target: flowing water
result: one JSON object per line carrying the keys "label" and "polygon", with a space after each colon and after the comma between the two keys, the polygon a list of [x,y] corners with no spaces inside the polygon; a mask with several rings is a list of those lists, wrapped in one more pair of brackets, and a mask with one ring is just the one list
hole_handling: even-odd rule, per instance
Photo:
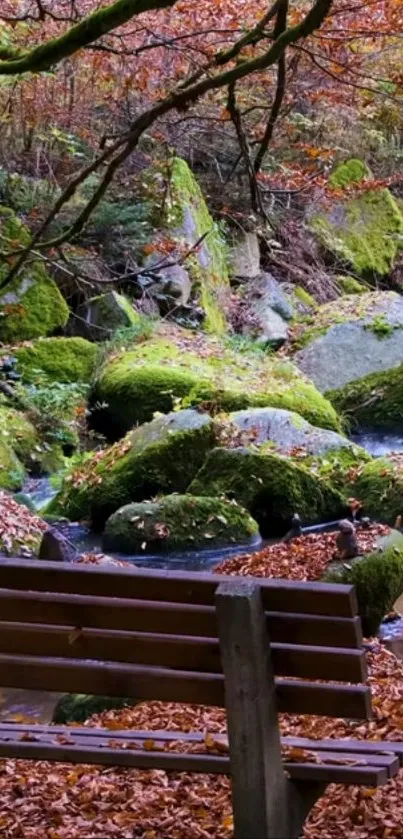
{"label": "flowing water", "polygon": [[383,457],[393,452],[403,452],[403,435],[377,431],[363,431],[363,432],[352,435],[351,440],[368,451],[374,457]]}

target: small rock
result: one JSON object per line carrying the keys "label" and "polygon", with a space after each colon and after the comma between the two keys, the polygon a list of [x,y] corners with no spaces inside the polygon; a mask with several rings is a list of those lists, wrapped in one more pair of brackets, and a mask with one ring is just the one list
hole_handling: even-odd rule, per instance
{"label": "small rock", "polygon": [[49,561],[72,562],[78,560],[78,553],[70,543],[59,533],[55,529],[51,528],[45,532],[42,538],[41,543],[39,548],[38,559]]}
{"label": "small rock", "polygon": [[260,250],[258,237],[256,233],[250,232],[244,232],[236,241],[231,251],[230,258],[231,272],[234,277],[242,279],[251,279],[257,277],[260,273]]}

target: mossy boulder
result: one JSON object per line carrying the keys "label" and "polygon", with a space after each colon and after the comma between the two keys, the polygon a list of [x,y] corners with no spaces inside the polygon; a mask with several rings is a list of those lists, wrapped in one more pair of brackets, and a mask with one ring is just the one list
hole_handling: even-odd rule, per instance
{"label": "mossy boulder", "polygon": [[327,573],[326,580],[334,582],[351,584],[355,586],[358,602],[359,613],[362,621],[364,636],[372,636],[376,634],[385,615],[392,610],[394,604],[403,591],[403,535],[397,531],[392,531],[390,535],[382,538],[379,542],[377,550],[366,556],[349,562],[337,571],[333,570]]}
{"label": "mossy boulder", "polygon": [[308,470],[289,459],[275,454],[243,448],[226,450],[216,448],[209,453],[204,464],[188,488],[188,492],[193,495],[222,496],[235,500],[249,511],[258,522],[263,536],[274,536],[283,535],[288,528],[289,522],[295,512],[299,513],[304,524],[311,524],[334,519],[344,511],[343,497],[326,480],[311,474]]}
{"label": "mossy boulder", "polygon": [[351,484],[352,494],[363,502],[365,514],[376,520],[393,525],[399,515],[403,514],[403,465],[399,460],[395,462],[386,458],[377,458],[370,461],[359,470]]}
{"label": "mossy boulder", "polygon": [[151,422],[131,432],[121,441],[101,452],[96,453],[74,473],[67,478],[61,492],[45,512],[60,514],[72,520],[90,519],[96,528],[102,527],[108,517],[118,509],[128,503],[152,498],[158,494],[184,491],[201,466],[209,449],[214,445],[215,435],[213,423],[209,416],[189,409],[157,418]]}
{"label": "mossy boulder", "polygon": [[[156,166],[146,175],[147,196],[153,203],[156,226],[165,228],[171,240],[177,243],[181,250],[190,248],[200,241],[199,245],[193,254],[186,260],[186,266],[192,281],[192,294],[199,303],[205,313],[204,326],[210,332],[222,335],[226,330],[225,303],[229,293],[228,258],[226,245],[217,225],[211,216],[199,185],[185,160],[175,157],[167,163]],[[158,240],[155,247],[158,251]]]}
{"label": "mossy boulder", "polygon": [[307,454],[314,455],[324,454],[342,449],[354,449],[353,444],[345,437],[331,430],[318,428],[309,423],[297,413],[278,408],[252,408],[235,412],[230,415],[230,420],[243,432],[250,434],[255,444],[261,444],[271,441],[277,450],[284,454],[290,454],[296,449],[305,450]]}
{"label": "mossy boulder", "polygon": [[25,505],[21,505],[9,494],[0,490],[0,552],[13,556],[22,554],[26,557],[32,555],[37,555],[43,532],[46,528],[44,521],[29,511]]}
{"label": "mossy boulder", "polygon": [[131,301],[125,296],[114,291],[110,291],[89,299],[79,307],[76,314],[69,323],[69,332],[87,339],[98,342],[107,340],[117,329],[129,328],[139,322],[140,317],[133,307]]}
{"label": "mossy boulder", "polygon": [[44,338],[12,349],[12,353],[17,359],[19,371],[22,375],[23,383],[34,383],[38,377],[38,373],[43,374],[51,381],[63,383],[89,382],[94,374],[99,349],[92,343],[80,337],[55,337],[51,338]]}
{"label": "mossy boulder", "polygon": [[0,406],[0,438],[11,447],[23,465],[30,471],[38,471],[42,459],[47,449],[42,446],[40,436],[33,424],[25,414],[21,412],[5,406]]}
{"label": "mossy boulder", "polygon": [[59,701],[54,711],[52,722],[56,724],[63,724],[71,722],[82,723],[93,715],[101,713],[106,710],[119,709],[136,704],[134,699],[82,694],[65,694]]}
{"label": "mossy boulder", "polygon": [[258,538],[258,525],[250,515],[236,503],[209,497],[195,497],[191,495],[171,495],[152,503],[132,503],[117,510],[107,521],[103,536],[103,548],[108,551],[129,554],[144,552],[161,552],[175,550],[214,548],[226,546],[231,543],[249,544]]}
{"label": "mossy boulder", "polygon": [[330,391],[328,396],[335,408],[361,428],[395,431],[401,431],[403,420],[403,363],[401,365],[389,370],[370,374],[357,381],[350,382],[343,387]]}
{"label": "mossy boulder", "polygon": [[2,435],[0,435],[0,489],[13,490],[21,489],[25,476],[25,470],[11,446],[7,443]]}
{"label": "mossy boulder", "polygon": [[297,351],[294,356],[294,360],[304,373],[311,378],[319,390],[327,395],[350,383],[355,382],[370,374],[391,370],[403,363],[403,297],[394,292],[370,292],[360,295],[348,295],[318,308],[311,324],[301,329],[297,341]]}
{"label": "mossy boulder", "polygon": [[150,421],[156,412],[167,413],[178,403],[183,407],[201,405],[211,412],[240,410],[252,406],[271,406],[295,411],[316,426],[340,431],[340,422],[335,411],[310,382],[290,362],[269,357],[262,352],[241,353],[231,349],[219,339],[171,326],[164,326],[154,333],[150,339],[136,344],[106,361],[91,393],[90,404],[92,408],[91,421],[94,427],[111,439],[116,439],[135,424]]}
{"label": "mossy boulder", "polygon": [[[22,270],[7,286],[0,290],[0,341],[5,343],[25,340],[51,334],[65,326],[69,313],[68,307],[58,288],[40,261],[31,261]],[[0,232],[3,249],[16,249],[27,246],[30,240],[30,235],[27,229],[13,212],[7,208],[0,207]],[[12,263],[4,260],[0,265],[0,281],[6,277]]]}
{"label": "mossy boulder", "polygon": [[310,222],[310,226],[320,243],[340,262],[353,268],[354,272],[360,276],[385,276],[389,274],[402,247],[403,225],[403,216],[397,203],[390,191],[386,188],[364,189],[354,196],[347,194],[343,196],[343,188],[364,184],[370,173],[360,161],[349,161],[334,172],[330,179],[330,184],[337,192],[334,199],[327,203],[319,213],[314,213]]}

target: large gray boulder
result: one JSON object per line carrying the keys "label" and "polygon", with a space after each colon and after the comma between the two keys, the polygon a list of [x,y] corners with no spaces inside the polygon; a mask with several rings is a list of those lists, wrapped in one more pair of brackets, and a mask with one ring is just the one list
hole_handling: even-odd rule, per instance
{"label": "large gray boulder", "polygon": [[315,455],[323,454],[329,451],[344,448],[354,449],[353,444],[346,438],[336,432],[315,427],[296,413],[288,410],[272,408],[254,408],[235,412],[230,415],[230,419],[243,431],[252,432],[256,443],[273,442],[278,450],[285,454],[296,448],[303,448],[308,454]]}
{"label": "large gray boulder", "polygon": [[357,381],[372,373],[390,370],[403,363],[403,297],[393,292],[383,292],[344,297],[332,303],[318,308],[313,326],[310,326],[302,337],[304,345],[295,355],[294,360],[302,371],[312,380],[321,392],[327,392],[344,387],[348,383]]}

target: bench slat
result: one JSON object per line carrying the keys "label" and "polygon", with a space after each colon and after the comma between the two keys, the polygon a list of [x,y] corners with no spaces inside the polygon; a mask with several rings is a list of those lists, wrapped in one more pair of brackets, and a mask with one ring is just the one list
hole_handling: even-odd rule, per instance
{"label": "bench slat", "polygon": [[355,739],[339,740],[335,739],[313,740],[307,738],[287,736],[281,738],[282,743],[287,746],[308,749],[313,749],[316,751],[326,750],[325,751],[331,750],[335,752],[345,751],[346,747],[354,751],[368,756],[383,753],[392,753],[396,755],[403,767],[403,741],[387,741],[389,740],[375,741],[359,740]]}
{"label": "bench slat", "polygon": [[[145,599],[157,601],[189,603],[203,605],[212,605],[217,586],[229,578],[221,575],[184,572],[177,572],[119,568],[108,569],[95,567],[71,565],[31,560],[2,560],[0,567],[0,586],[24,590],[50,591],[136,599]],[[358,611],[354,587],[346,585],[298,582],[259,578],[265,609],[283,612],[297,612],[342,617],[354,617]]]}
{"label": "bench slat", "polygon": [[[49,732],[47,739],[37,732],[37,726],[30,727],[30,736],[38,736],[38,741],[20,740],[21,735],[26,736],[19,726],[15,726],[15,732],[0,733],[0,756],[14,758],[111,765],[141,768],[158,768],[168,770],[230,774],[230,760],[228,755],[192,754],[130,748],[113,748],[108,744],[116,740],[114,732],[105,732],[102,738],[93,735],[90,728],[84,742],[77,743],[76,729],[63,729],[63,742],[58,742],[56,733]],[[284,768],[292,780],[307,780],[331,783],[364,784],[370,786],[379,786],[395,775],[398,767],[398,761],[392,756],[376,756],[355,765],[347,764],[358,757],[354,754],[340,752],[337,757],[340,761],[345,760],[346,764],[284,762]],[[136,744],[139,732],[127,732],[127,743]],[[176,733],[176,739],[181,741],[182,737]],[[330,753],[329,760],[334,756]]]}
{"label": "bench slat", "polygon": [[[218,639],[199,638],[182,636],[119,632],[85,629],[78,633],[71,627],[5,622],[0,622],[0,653],[12,653],[29,655],[92,659],[134,663],[208,672],[222,672],[220,651]],[[367,675],[364,651],[337,648],[273,643],[271,648],[274,671],[277,675],[295,676],[300,678],[331,679],[350,682],[366,681]]]}
{"label": "bench slat", "polygon": [[[0,654],[0,684],[5,687],[13,687],[48,690],[54,690],[56,686],[59,691],[133,697],[139,701],[153,699],[220,706],[224,707],[224,680],[222,674],[188,672],[170,669],[104,662],[82,661],[74,659],[42,658],[31,656]],[[364,686],[312,683],[296,680],[276,679],[277,704],[280,711],[362,719],[371,718],[370,690]]]}
{"label": "bench slat", "polygon": [[[2,620],[8,622],[19,622],[22,615],[25,623],[64,625],[124,631],[133,631],[163,634],[193,635],[207,637],[218,637],[215,607],[175,603],[135,600],[67,594],[0,589],[0,615]],[[329,619],[318,617],[307,618],[302,614],[293,613],[288,615],[276,612],[267,614],[269,636],[273,641],[291,643],[298,641],[305,644],[322,642],[326,646],[339,646],[345,643],[339,633],[348,626],[348,646],[359,646],[361,642],[360,625],[359,619]]]}

